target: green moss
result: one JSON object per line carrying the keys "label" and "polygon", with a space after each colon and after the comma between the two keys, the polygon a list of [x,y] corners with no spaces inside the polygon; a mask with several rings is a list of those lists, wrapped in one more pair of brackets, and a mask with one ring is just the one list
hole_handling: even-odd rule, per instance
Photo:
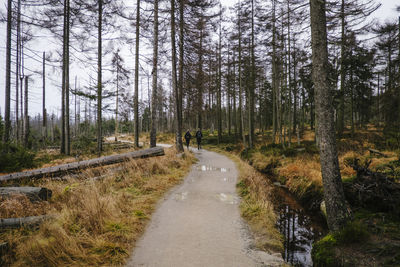
{"label": "green moss", "polygon": [[362,223],[358,221],[347,223],[346,227],[339,231],[329,234],[313,245],[312,254],[313,262],[315,266],[337,266],[337,261],[335,253],[335,248],[345,245],[357,243],[367,240],[369,236],[367,228]]}
{"label": "green moss", "polygon": [[314,266],[324,266],[328,267],[332,266],[332,267],[336,266],[336,261],[334,249],[337,244],[337,241],[333,234],[329,234],[316,243],[314,243],[312,251],[312,257]]}

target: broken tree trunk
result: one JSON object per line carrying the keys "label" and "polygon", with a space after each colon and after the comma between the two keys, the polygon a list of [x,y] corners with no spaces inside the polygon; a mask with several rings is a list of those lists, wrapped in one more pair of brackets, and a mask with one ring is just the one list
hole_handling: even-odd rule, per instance
{"label": "broken tree trunk", "polygon": [[12,180],[28,179],[59,176],[75,173],[83,169],[119,163],[131,159],[140,158],[144,158],[164,155],[164,150],[161,146],[152,148],[120,154],[102,157],[78,162],[74,162],[69,164],[65,164],[52,167],[45,168],[22,172],[0,176],[0,182]]}
{"label": "broken tree trunk", "polygon": [[11,228],[31,227],[32,227],[36,226],[40,224],[45,220],[51,218],[51,216],[46,215],[42,215],[40,216],[34,216],[28,217],[16,218],[0,219],[0,229]]}
{"label": "broken tree trunk", "polygon": [[26,195],[31,201],[46,200],[50,199],[52,195],[52,191],[46,188],[36,187],[0,187],[0,197],[7,198],[8,198],[16,194],[19,194]]}

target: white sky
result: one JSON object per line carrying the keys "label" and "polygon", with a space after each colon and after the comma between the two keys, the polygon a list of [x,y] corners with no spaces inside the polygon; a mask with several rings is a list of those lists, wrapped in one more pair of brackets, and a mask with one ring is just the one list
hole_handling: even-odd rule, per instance
{"label": "white sky", "polygon": [[[5,84],[5,61],[6,55],[5,51],[6,43],[6,32],[5,23],[0,26],[0,106],[1,114],[4,114]],[[31,115],[41,113],[41,103],[42,95],[41,91],[42,83],[40,76],[36,75],[34,83],[30,85],[30,99],[29,107]],[[381,0],[382,7],[373,14],[373,17],[377,18],[380,22],[384,22],[386,20],[395,20],[400,14],[395,9],[396,4],[394,0]],[[53,85],[51,81],[47,80],[46,86],[47,88],[46,96],[47,100],[46,101],[47,111],[50,113],[54,111],[57,115],[60,104],[60,91]],[[41,65],[38,61],[28,62],[29,68],[36,70],[41,69]],[[126,64],[129,69],[134,69],[134,60],[132,55],[132,58],[126,58]],[[238,2],[237,0],[221,0],[222,4],[226,6],[231,6]],[[0,8],[4,14],[5,13],[7,0],[0,0]],[[35,49],[38,50],[44,49],[46,44],[41,44],[41,46],[35,45]],[[73,86],[75,72],[74,74],[72,69],[71,78],[71,86]],[[147,80],[143,79],[144,88],[147,88]],[[11,107],[13,113],[15,104],[12,100]],[[48,75],[52,75],[50,72],[51,68],[47,67]],[[12,98],[15,95],[14,88],[12,88]],[[61,80],[55,76],[54,79]],[[396,5],[400,5],[399,1]],[[30,71],[26,71],[28,75]],[[49,77],[50,80],[53,77]],[[146,91],[144,93],[146,96]]]}

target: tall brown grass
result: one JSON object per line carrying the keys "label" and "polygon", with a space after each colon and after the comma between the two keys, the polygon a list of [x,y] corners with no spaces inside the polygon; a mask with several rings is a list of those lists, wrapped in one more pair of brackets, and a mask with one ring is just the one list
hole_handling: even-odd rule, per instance
{"label": "tall brown grass", "polygon": [[[63,181],[42,181],[41,185],[53,190],[53,199],[47,204],[43,203],[36,207],[25,199],[14,199],[7,202],[2,202],[2,216],[25,216],[43,214],[52,214],[55,219],[48,221],[41,225],[39,229],[30,230],[26,229],[7,231],[0,234],[0,242],[8,242],[13,252],[4,259],[6,263],[12,266],[101,266],[122,265],[128,257],[136,241],[143,231],[159,198],[170,188],[181,181],[190,168],[193,158],[191,154],[179,159],[173,149],[166,149],[166,156],[154,158],[129,161],[121,165],[121,169],[115,173],[109,173],[101,179],[92,179],[99,174],[107,174],[108,168],[85,171],[80,177]],[[15,206],[28,204],[29,209],[20,208],[13,212]]]}
{"label": "tall brown grass", "polygon": [[272,252],[281,252],[283,249],[283,238],[276,227],[277,218],[271,200],[271,184],[267,181],[263,175],[258,172],[252,167],[243,161],[238,156],[228,155],[234,160],[239,171],[239,176],[238,191],[242,198],[240,205],[241,214],[248,223],[254,235],[256,247],[262,250]]}

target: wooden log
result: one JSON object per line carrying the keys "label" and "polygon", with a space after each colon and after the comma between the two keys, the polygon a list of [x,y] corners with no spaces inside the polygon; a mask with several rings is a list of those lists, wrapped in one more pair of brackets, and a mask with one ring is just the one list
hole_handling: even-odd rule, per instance
{"label": "wooden log", "polygon": [[101,166],[114,164],[119,163],[131,159],[140,158],[144,158],[164,155],[164,149],[161,147],[155,147],[153,148],[145,149],[121,154],[102,157],[83,161],[60,165],[57,166],[39,169],[0,176],[0,182],[3,182],[11,180],[29,179],[47,177],[51,177],[65,175],[78,172],[79,170]]}
{"label": "wooden log", "polygon": [[0,219],[0,229],[15,228],[28,227],[32,227],[36,226],[40,224],[45,220],[51,218],[51,216],[46,215],[42,215],[40,216],[34,216],[18,218],[14,218]]}
{"label": "wooden log", "polygon": [[46,200],[50,199],[52,195],[52,191],[46,188],[36,187],[0,187],[0,197],[7,198],[11,197],[12,195],[19,194],[26,195],[31,201]]}
{"label": "wooden log", "polygon": [[369,149],[370,154],[377,154],[382,156],[386,158],[387,157],[389,157],[387,155],[377,150],[373,149]]}

